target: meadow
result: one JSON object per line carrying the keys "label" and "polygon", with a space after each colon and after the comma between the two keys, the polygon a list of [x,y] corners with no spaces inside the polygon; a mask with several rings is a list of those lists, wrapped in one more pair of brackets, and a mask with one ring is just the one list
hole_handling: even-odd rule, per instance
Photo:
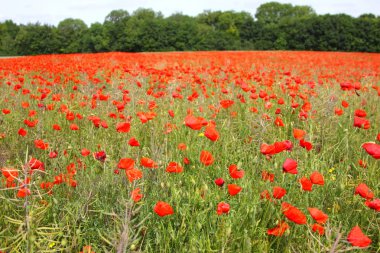
{"label": "meadow", "polygon": [[0,252],[280,252],[380,252],[380,54],[319,52],[258,51],[254,52],[125,53],[49,55],[0,59]]}

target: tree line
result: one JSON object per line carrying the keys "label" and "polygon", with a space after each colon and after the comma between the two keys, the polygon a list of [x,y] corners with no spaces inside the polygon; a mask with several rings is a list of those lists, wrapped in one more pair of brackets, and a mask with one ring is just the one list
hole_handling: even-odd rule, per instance
{"label": "tree line", "polygon": [[380,52],[380,17],[372,14],[364,14],[356,18],[345,14],[329,15],[318,15],[311,7],[269,2],[258,7],[254,17],[249,12],[221,11],[206,11],[194,17],[177,13],[165,18],[160,12],[156,12],[150,9],[138,9],[131,14],[125,10],[113,10],[105,18],[103,23],[93,23],[89,27],[80,19],[67,18],[55,26],[37,23],[22,24],[18,25],[11,20],[0,22],[0,55],[28,55],[62,53],[73,53],[123,51],[128,52],[159,51],[235,50],[296,50]]}

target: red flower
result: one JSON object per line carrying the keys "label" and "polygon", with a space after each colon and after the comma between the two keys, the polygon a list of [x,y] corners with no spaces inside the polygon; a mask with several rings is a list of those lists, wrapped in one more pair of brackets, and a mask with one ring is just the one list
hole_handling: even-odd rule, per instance
{"label": "red flower", "polygon": [[222,100],[221,99],[220,104],[222,107],[222,108],[226,109],[230,107],[234,104],[234,101],[230,100]]}
{"label": "red flower", "polygon": [[270,173],[264,170],[264,172],[263,170],[261,176],[264,181],[267,180],[271,182],[275,181],[274,180],[275,175],[274,173]]}
{"label": "red flower", "polygon": [[355,116],[354,118],[354,122],[353,126],[356,127],[365,129],[369,129],[370,127],[370,123],[368,119],[362,118]]}
{"label": "red flower", "polygon": [[117,131],[123,133],[128,133],[130,130],[130,123],[128,122],[120,122],[122,123],[117,123],[116,128]]}
{"label": "red flower", "polygon": [[284,188],[277,186],[276,185],[273,189],[273,197],[277,199],[281,199],[285,194],[286,196],[286,190]]}
{"label": "red flower", "polygon": [[297,224],[306,224],[307,219],[306,218],[302,211],[301,211],[295,207],[286,202],[283,202],[282,205],[282,211],[283,213],[286,217],[287,218]]}
{"label": "red flower", "polygon": [[237,195],[242,189],[241,187],[235,184],[228,184],[228,191],[231,196]]}
{"label": "red flower", "polygon": [[230,206],[229,204],[224,202],[220,202],[217,207],[217,213],[218,215],[222,215],[223,213],[228,214],[230,210]]}
{"label": "red flower", "polygon": [[177,148],[180,150],[182,150],[182,151],[187,149],[187,147],[185,143],[179,143]]}
{"label": "red flower", "polygon": [[365,205],[366,205],[370,208],[376,210],[374,211],[380,212],[380,199],[376,198],[378,199],[376,199],[372,201],[367,200],[365,203]]}
{"label": "red flower", "polygon": [[363,150],[364,148],[366,152],[374,158],[376,159],[380,159],[380,146],[379,144],[371,143],[364,143],[362,146]]}
{"label": "red flower", "polygon": [[140,143],[135,139],[137,138],[132,137],[128,142],[129,145],[133,147],[140,146]]}
{"label": "red flower", "polygon": [[40,161],[35,158],[32,158],[28,163],[28,165],[30,169],[29,173],[31,174],[36,170],[38,170],[45,171],[44,164],[44,163]]}
{"label": "red flower", "polygon": [[355,116],[364,118],[365,117],[368,115],[366,114],[365,110],[357,109],[354,114],[355,114]]}
{"label": "red flower", "polygon": [[106,156],[106,155],[105,151],[97,151],[99,152],[95,152],[94,155],[95,159],[102,162],[105,162]]}
{"label": "red flower", "polygon": [[306,134],[307,133],[303,130],[299,129],[293,129],[293,134],[294,138],[299,140],[303,139]]}
{"label": "red flower", "polygon": [[319,224],[313,224],[312,229],[313,232],[318,232],[320,236],[321,235],[324,235],[325,230],[323,226]]}
{"label": "red flower", "polygon": [[71,124],[70,127],[70,129],[74,131],[79,130],[79,126],[75,124]]}
{"label": "red flower", "polygon": [[372,199],[374,196],[374,194],[370,189],[365,183],[362,183],[358,185],[355,191],[355,194],[359,194],[362,197],[366,199]]}
{"label": "red flower", "polygon": [[21,128],[18,130],[18,133],[19,135],[24,137],[25,136],[27,135],[27,131],[25,129]]}
{"label": "red flower", "polygon": [[36,148],[40,149],[45,150],[49,147],[49,144],[44,142],[43,140],[35,140],[34,143]]}
{"label": "red flower", "polygon": [[214,142],[218,140],[219,138],[219,134],[215,127],[212,125],[210,125],[206,127],[204,135],[209,139]]}
{"label": "red flower", "polygon": [[313,184],[324,185],[324,180],[323,175],[316,171],[315,171],[311,174],[310,179]]}
{"label": "red flower", "polygon": [[306,141],[303,139],[302,138],[299,142],[300,146],[304,148],[308,151],[310,151],[313,147],[311,143]]}
{"label": "red flower", "polygon": [[278,225],[275,227],[271,229],[268,229],[267,232],[268,235],[278,236],[282,236],[285,232],[285,231],[289,229],[289,225],[284,221],[280,221]]}
{"label": "red flower", "polygon": [[61,129],[61,128],[58,124],[54,124],[53,126],[53,130],[60,131]]}
{"label": "red flower", "polygon": [[283,171],[287,173],[294,174],[298,174],[297,167],[297,162],[295,160],[288,158],[287,158],[284,163],[283,166]]}
{"label": "red flower", "polygon": [[178,163],[174,162],[170,162],[166,169],[166,172],[173,173],[180,173],[184,170],[183,169]]}
{"label": "red flower", "polygon": [[243,171],[245,170],[238,170],[237,165],[233,164],[229,166],[229,170],[230,176],[234,179],[238,179],[243,177],[245,172]]}
{"label": "red flower", "polygon": [[224,182],[223,178],[219,178],[214,181],[216,185],[220,186],[221,188],[223,186],[225,182]]}
{"label": "red flower", "polygon": [[279,127],[284,127],[285,126],[281,118],[280,117],[276,117],[276,118],[274,122],[275,125]]}
{"label": "red flower", "polygon": [[158,201],[155,206],[154,208],[154,212],[160,216],[162,217],[167,215],[171,215],[174,214],[173,208],[167,203],[162,201]]}
{"label": "red flower", "polygon": [[371,239],[366,236],[362,231],[359,226],[355,226],[349,233],[347,239],[351,244],[351,245],[359,247],[366,247],[370,245],[372,241],[371,240]]}
{"label": "red flower", "polygon": [[313,185],[311,181],[312,180],[307,179],[309,178],[303,177],[298,181],[302,184],[301,185],[303,190],[306,191],[312,191],[312,185]]}
{"label": "red flower", "polygon": [[206,166],[209,166],[213,164],[214,163],[214,159],[211,153],[207,151],[203,150],[202,149],[200,156],[200,162]]}
{"label": "red flower", "polygon": [[151,168],[158,168],[158,166],[152,159],[144,157],[143,156],[140,160],[140,165],[144,167]]}
{"label": "red flower", "polygon": [[25,198],[27,196],[31,195],[31,193],[29,189],[25,187],[23,187],[19,189],[17,195],[18,198]]}
{"label": "red flower", "polygon": [[140,201],[143,196],[144,195],[140,193],[140,188],[137,188],[133,190],[131,194],[131,198],[132,198],[134,202],[136,202]]}
{"label": "red flower", "polygon": [[120,159],[120,160],[118,164],[118,168],[128,170],[130,170],[134,168],[135,162],[133,159],[129,158],[124,158]]}
{"label": "red flower", "polygon": [[194,130],[200,130],[206,123],[207,125],[207,120],[206,122],[203,118],[199,117],[198,118],[192,115],[187,115],[185,118],[185,125]]}
{"label": "red flower", "polygon": [[126,170],[125,169],[127,177],[130,183],[131,182],[132,182],[138,179],[142,178],[142,176],[143,176],[141,171],[137,169],[133,168],[134,169]]}
{"label": "red flower", "polygon": [[321,224],[323,224],[327,221],[328,217],[325,213],[320,210],[316,208],[308,208],[308,210],[313,219],[317,222]]}

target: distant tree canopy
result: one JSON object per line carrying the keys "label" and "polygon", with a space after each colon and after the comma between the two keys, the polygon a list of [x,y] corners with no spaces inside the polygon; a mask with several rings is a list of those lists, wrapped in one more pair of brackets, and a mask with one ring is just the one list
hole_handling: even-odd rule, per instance
{"label": "distant tree canopy", "polygon": [[121,51],[135,52],[150,51],[184,51],[207,50],[303,50],[380,52],[380,17],[372,14],[364,14],[356,18],[344,14],[332,15],[317,15],[310,6],[296,6],[274,2],[269,2],[259,6],[254,17],[249,12],[221,11],[206,11],[194,17],[177,13],[165,18],[160,12],[156,12],[150,9],[138,9],[131,14],[125,10],[113,10],[105,18],[104,23],[94,23],[89,27],[80,19],[67,18],[55,26],[37,23],[24,25],[18,25],[11,20],[0,22],[0,55],[28,55],[62,53]]}

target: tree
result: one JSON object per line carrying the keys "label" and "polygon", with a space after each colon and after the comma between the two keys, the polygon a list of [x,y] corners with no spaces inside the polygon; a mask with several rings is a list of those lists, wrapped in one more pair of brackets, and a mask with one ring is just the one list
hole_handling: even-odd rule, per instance
{"label": "tree", "polygon": [[103,24],[105,34],[108,38],[108,44],[107,49],[113,51],[126,51],[126,38],[127,34],[125,32],[125,28],[130,16],[128,11],[119,9],[120,10],[113,10],[107,15]]}
{"label": "tree", "polygon": [[83,36],[88,28],[86,24],[80,19],[75,19],[69,18],[64,20],[59,23],[57,28],[60,41],[61,42],[59,52],[64,53],[70,53],[83,52]]}

